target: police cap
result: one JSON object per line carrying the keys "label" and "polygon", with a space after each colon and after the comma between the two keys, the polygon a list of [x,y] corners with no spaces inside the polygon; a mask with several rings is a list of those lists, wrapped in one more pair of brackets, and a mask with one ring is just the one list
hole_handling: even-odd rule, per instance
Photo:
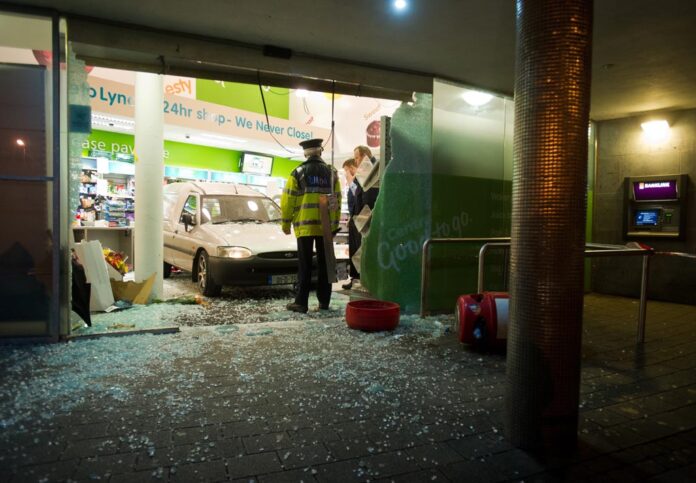
{"label": "police cap", "polygon": [[313,148],[322,147],[323,139],[320,139],[316,138],[314,139],[306,140],[299,143],[302,148],[305,149],[309,149]]}

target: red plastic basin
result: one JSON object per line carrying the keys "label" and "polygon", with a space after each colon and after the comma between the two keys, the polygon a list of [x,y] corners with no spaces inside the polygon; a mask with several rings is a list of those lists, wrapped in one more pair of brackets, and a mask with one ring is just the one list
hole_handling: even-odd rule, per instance
{"label": "red plastic basin", "polygon": [[346,307],[346,318],[347,324],[350,328],[365,331],[383,331],[394,330],[397,326],[399,322],[400,312],[400,308],[397,303],[375,300],[360,300],[349,302]]}

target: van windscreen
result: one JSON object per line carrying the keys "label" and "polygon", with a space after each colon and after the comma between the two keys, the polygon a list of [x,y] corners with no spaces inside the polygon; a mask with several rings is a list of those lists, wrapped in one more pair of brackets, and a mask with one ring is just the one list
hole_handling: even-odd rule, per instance
{"label": "van windscreen", "polygon": [[202,197],[201,215],[202,223],[211,223],[215,224],[256,222],[254,223],[276,222],[280,222],[280,208],[270,199],[262,197],[250,197],[234,195],[218,195],[216,196],[206,196]]}

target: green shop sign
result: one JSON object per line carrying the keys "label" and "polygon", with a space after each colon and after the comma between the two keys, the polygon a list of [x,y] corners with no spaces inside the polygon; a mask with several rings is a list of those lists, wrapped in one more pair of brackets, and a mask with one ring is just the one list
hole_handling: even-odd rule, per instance
{"label": "green shop sign", "polygon": [[[176,166],[189,168],[231,172],[240,172],[239,164],[242,152],[238,151],[164,140],[164,165],[169,166]],[[133,135],[98,130],[94,130],[83,144],[83,156],[104,157],[114,160],[129,162],[133,163],[135,155]],[[287,177],[294,168],[298,166],[299,162],[275,156],[271,176],[282,177]]]}
{"label": "green shop sign", "polygon": [[289,120],[289,90],[284,88],[264,86],[263,100],[258,86],[254,84],[246,84],[231,82],[196,79],[196,99],[255,113],[264,114],[263,102],[265,102],[269,116]]}

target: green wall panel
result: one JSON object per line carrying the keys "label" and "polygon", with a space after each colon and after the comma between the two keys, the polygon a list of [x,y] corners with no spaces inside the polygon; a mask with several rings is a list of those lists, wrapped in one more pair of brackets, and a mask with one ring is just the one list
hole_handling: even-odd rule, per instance
{"label": "green wall panel", "polygon": [[165,159],[165,164],[168,165],[204,169],[234,172],[239,172],[239,160],[242,153],[238,151],[228,150],[211,147],[167,141],[165,141],[164,148],[169,152],[169,157]]}
{"label": "green wall panel", "polygon": [[[257,85],[215,81],[199,78],[196,82],[196,98],[200,100],[243,110],[264,114],[263,102]],[[269,116],[285,119],[289,119],[289,89],[273,87],[268,90],[264,90],[264,98]]]}
{"label": "green wall panel", "polygon": [[[595,122],[590,123],[588,142],[588,171],[587,206],[586,231],[586,243],[593,243],[593,217],[594,197],[596,165],[596,146],[597,126]],[[592,266],[591,259],[586,258],[585,262],[584,279],[584,288],[586,292],[592,292]]]}
{"label": "green wall panel", "polygon": [[[505,237],[510,235],[511,208],[510,199],[507,195],[511,188],[511,181],[443,175],[433,175],[432,228],[432,238]],[[458,295],[477,292],[478,255],[482,242],[464,242],[456,245],[435,245],[432,250],[431,286],[428,294],[430,310],[452,312]],[[485,290],[505,290],[505,267],[502,263],[504,251],[498,249],[490,251],[486,257]]]}
{"label": "green wall panel", "polygon": [[290,175],[291,171],[301,164],[304,161],[297,161],[279,157],[274,157],[272,169],[272,176],[282,177],[286,178]]}
{"label": "green wall panel", "polygon": [[[488,238],[509,236],[511,223],[512,159],[512,129],[513,103],[508,99],[493,95],[485,104],[473,106],[466,101],[467,87],[437,80],[434,84],[433,105],[433,131],[432,238]],[[483,242],[463,242],[455,244],[434,245],[431,254],[430,289],[428,293],[428,310],[434,312],[452,312],[458,295],[477,292],[478,254]],[[493,249],[486,255],[484,290],[506,290],[507,250]]]}

